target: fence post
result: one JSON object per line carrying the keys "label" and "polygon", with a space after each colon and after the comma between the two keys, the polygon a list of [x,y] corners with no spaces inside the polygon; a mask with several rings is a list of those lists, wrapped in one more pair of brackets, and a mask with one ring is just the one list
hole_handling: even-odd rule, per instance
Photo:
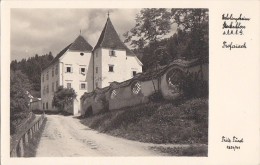
{"label": "fence post", "polygon": [[27,131],[24,136],[25,145],[28,145],[29,142],[28,133]]}
{"label": "fence post", "polygon": [[43,115],[28,129],[27,130],[24,134],[21,135],[20,140],[19,138],[16,144],[15,142],[15,146],[11,146],[11,150],[10,155],[12,157],[24,157],[25,153],[25,148],[29,143],[30,139],[33,139],[34,134],[39,130],[42,124],[44,119],[44,115]]}
{"label": "fence post", "polygon": [[32,127],[31,129],[30,127],[29,131],[30,139],[34,138],[33,137]]}
{"label": "fence post", "polygon": [[24,155],[24,151],[23,138],[21,138],[19,142],[18,148],[19,154],[18,155],[19,157],[23,157]]}
{"label": "fence post", "polygon": [[11,153],[11,157],[17,157],[17,147],[16,147],[12,149]]}

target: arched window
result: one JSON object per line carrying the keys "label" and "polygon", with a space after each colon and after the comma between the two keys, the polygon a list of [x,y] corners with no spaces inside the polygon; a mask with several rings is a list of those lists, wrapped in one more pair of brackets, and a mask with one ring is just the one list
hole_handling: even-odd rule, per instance
{"label": "arched window", "polygon": [[132,91],[134,94],[138,94],[141,90],[141,84],[138,80],[137,82],[133,83],[132,87]]}

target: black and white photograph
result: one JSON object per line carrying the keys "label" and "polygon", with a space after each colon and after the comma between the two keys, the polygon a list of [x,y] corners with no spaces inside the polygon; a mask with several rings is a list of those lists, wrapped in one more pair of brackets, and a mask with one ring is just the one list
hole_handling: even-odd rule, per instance
{"label": "black and white photograph", "polygon": [[1,54],[0,58],[1,80],[1,165],[73,165],[132,165],[136,164],[149,165],[259,165],[260,145],[259,123],[260,119],[260,80],[259,76],[260,66],[260,19],[260,1],[230,0],[221,1],[191,0],[89,0],[85,1],[79,0],[2,0],[1,4]]}
{"label": "black and white photograph", "polygon": [[10,122],[11,146],[10,156],[15,157],[70,157],[105,156],[184,156],[207,157],[208,145],[208,59],[209,54],[208,29],[208,9],[202,8],[183,9],[167,8],[157,8],[123,9],[118,8],[114,9],[11,9],[11,48],[10,79]]}

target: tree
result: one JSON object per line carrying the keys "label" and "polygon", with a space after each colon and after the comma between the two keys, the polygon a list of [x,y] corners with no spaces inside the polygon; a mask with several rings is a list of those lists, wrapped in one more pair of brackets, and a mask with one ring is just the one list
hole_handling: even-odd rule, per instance
{"label": "tree", "polygon": [[135,27],[130,30],[131,31],[125,33],[124,36],[126,37],[125,42],[130,42],[131,45],[138,48],[143,48],[147,43],[156,42],[161,39],[165,35],[170,32],[171,26],[171,12],[164,8],[145,8],[147,9],[142,9],[138,15],[136,17],[136,23]]}
{"label": "tree", "polygon": [[72,104],[74,99],[75,99],[77,95],[76,94],[73,88],[63,88],[63,86],[59,86],[57,90],[54,94],[52,105],[58,108],[60,111],[64,110],[65,105],[68,104]]}
{"label": "tree", "polygon": [[[145,70],[155,68],[156,64],[162,65],[166,65],[175,59],[180,58],[187,58],[185,59],[197,58],[201,59],[207,57],[208,57],[208,9],[142,9],[139,14],[136,18],[136,24],[134,28],[124,34],[126,38],[125,42],[126,42],[135,47],[135,53],[143,53],[142,59],[141,59],[144,65],[143,69]],[[178,28],[175,34],[169,38],[165,38],[168,33],[171,29],[171,24],[176,24]],[[163,45],[164,51],[162,48]],[[158,50],[160,46],[160,50]]]}
{"label": "tree", "polygon": [[171,21],[171,12],[168,10],[164,8],[145,8],[147,9],[142,9],[138,15],[136,17],[136,25],[129,31],[124,34],[125,38],[126,36],[125,42],[130,43],[131,46],[140,50],[144,48],[145,46],[150,45],[149,48],[149,53],[145,53],[143,57],[145,61],[149,62],[146,64],[149,66],[155,66],[157,67],[158,62],[162,62],[160,60],[165,58],[166,57],[162,54],[156,54],[158,43],[166,34],[170,32],[172,22]]}
{"label": "tree", "polygon": [[37,53],[34,57],[30,57],[27,59],[22,59],[21,61],[17,62],[17,60],[13,60],[11,63],[11,70],[15,71],[17,70],[21,70],[21,72],[25,74],[29,79],[32,86],[30,93],[35,97],[40,97],[41,81],[41,72],[42,68],[44,68],[50,63],[53,58],[51,51],[50,53],[40,56]]}
{"label": "tree", "polygon": [[20,71],[12,71],[11,69],[10,80],[10,121],[11,133],[12,135],[15,131],[16,126],[20,124],[23,119],[27,117],[30,112],[29,107],[29,98],[27,94],[31,87],[28,79],[27,76]]}
{"label": "tree", "polygon": [[171,11],[174,21],[178,26],[180,29],[190,34],[190,39],[188,43],[186,48],[188,52],[184,55],[188,58],[204,58],[208,56],[208,9],[172,9]]}

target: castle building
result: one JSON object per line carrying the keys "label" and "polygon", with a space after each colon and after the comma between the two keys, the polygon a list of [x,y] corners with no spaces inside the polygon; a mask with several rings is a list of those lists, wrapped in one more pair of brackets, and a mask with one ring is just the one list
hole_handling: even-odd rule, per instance
{"label": "castle building", "polygon": [[96,45],[93,50],[94,60],[94,87],[102,88],[110,85],[113,81],[120,82],[127,80],[133,77],[137,73],[142,72],[142,64],[133,52],[127,48],[125,44],[121,41],[109,17],[108,17],[104,28]]}
{"label": "castle building", "polygon": [[41,73],[41,88],[42,110],[52,110],[56,112],[57,108],[52,106],[53,95],[60,85],[66,88],[72,88],[76,91],[77,96],[70,108],[69,112],[75,115],[80,113],[80,97],[86,92],[91,92],[96,88],[102,88],[108,86],[114,81],[121,82],[132,78],[136,74],[142,72],[142,64],[136,56],[120,39],[109,17],[108,16],[105,26],[95,47],[93,48],[85,39],[82,35],[78,36],[73,43],[70,44],[59,53]]}

